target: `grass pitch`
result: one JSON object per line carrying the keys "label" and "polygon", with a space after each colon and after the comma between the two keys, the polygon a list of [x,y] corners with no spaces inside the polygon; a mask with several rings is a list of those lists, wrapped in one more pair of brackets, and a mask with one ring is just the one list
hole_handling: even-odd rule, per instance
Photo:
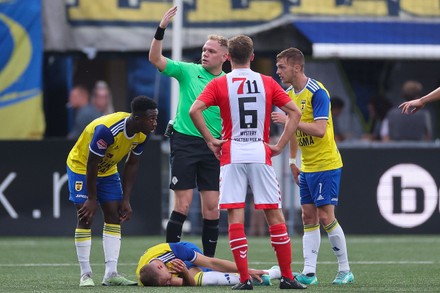
{"label": "grass pitch", "polygon": [[[321,248],[318,260],[318,285],[311,286],[304,292],[440,292],[440,236],[347,236],[347,242],[351,267],[355,277],[355,283],[343,286],[337,286],[330,284],[337,273],[337,263],[325,234],[323,234]],[[79,267],[77,263],[73,237],[72,238],[56,237],[0,237],[0,292],[181,292],[223,292],[231,289],[227,287],[200,287],[160,288],[125,287],[104,287],[100,285],[104,270],[102,244],[100,237],[93,238],[91,260],[96,287],[90,288],[79,288]],[[159,237],[123,237],[119,266],[119,272],[130,279],[135,279],[135,269],[139,258],[146,248],[164,241],[164,236]],[[265,269],[277,263],[269,241],[269,237],[249,237],[249,262],[251,267]],[[299,272],[302,268],[302,242],[300,237],[292,237],[293,257],[292,269]],[[222,236],[218,242],[217,257],[233,260],[228,244],[227,237]],[[254,291],[267,292],[279,290],[278,283],[271,287],[254,287]],[[192,241],[201,246],[199,237],[185,237],[185,241]]]}

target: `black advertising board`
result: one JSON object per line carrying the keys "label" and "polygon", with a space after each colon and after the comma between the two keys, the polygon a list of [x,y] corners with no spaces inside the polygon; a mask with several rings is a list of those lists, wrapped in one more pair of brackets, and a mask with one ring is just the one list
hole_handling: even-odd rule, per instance
{"label": "black advertising board", "polygon": [[[74,142],[61,139],[59,140],[29,141],[0,141],[0,153],[2,157],[0,164],[0,220],[1,224],[0,235],[22,236],[27,235],[38,236],[73,235],[76,224],[76,214],[74,206],[68,199],[68,194],[66,168],[66,157]],[[125,222],[122,226],[122,230],[125,235],[155,235],[160,234],[161,224],[161,148],[160,141],[152,140],[146,143],[144,152],[141,156],[141,163],[130,200],[133,211],[133,215],[130,221]],[[97,210],[92,228],[92,234],[101,233],[103,222],[101,212]]]}
{"label": "black advertising board", "polygon": [[[440,165],[436,162],[440,156],[440,148],[396,147],[381,147],[351,148],[345,147],[340,149],[344,163],[342,174],[339,205],[336,210],[336,215],[346,234],[438,234],[440,219]],[[76,214],[73,205],[68,199],[65,159],[74,142],[63,140],[47,140],[43,141],[0,141],[0,152],[2,156],[0,163],[0,220],[2,224],[0,236],[9,235],[52,236],[56,235],[69,236],[73,235],[76,222]],[[142,161],[131,199],[133,216],[131,220],[123,224],[122,228],[124,235],[161,235],[162,208],[161,169],[161,142],[153,140],[147,143],[145,150],[141,157]],[[93,235],[102,230],[102,215],[97,212],[93,226]]]}
{"label": "black advertising board", "polygon": [[336,213],[337,217],[346,233],[357,234],[435,234],[440,232],[439,190],[440,184],[440,166],[438,162],[440,155],[440,148],[388,148],[345,148],[341,149],[344,164],[341,182],[340,201]]}

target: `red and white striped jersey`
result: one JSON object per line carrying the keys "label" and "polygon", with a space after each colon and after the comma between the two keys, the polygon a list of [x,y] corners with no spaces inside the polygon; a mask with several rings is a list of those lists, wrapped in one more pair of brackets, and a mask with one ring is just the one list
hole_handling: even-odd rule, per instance
{"label": "red and white striped jersey", "polygon": [[280,107],[291,101],[289,97],[281,87],[272,77],[263,75],[248,69],[234,69],[233,71],[224,76],[216,78],[209,83],[201,94],[198,99],[205,103],[207,107],[214,106],[219,106],[222,119],[222,138],[228,140],[223,146],[220,161],[221,165],[236,163],[263,163],[271,165],[271,152],[265,143],[269,143],[270,119],[270,115],[273,105]]}

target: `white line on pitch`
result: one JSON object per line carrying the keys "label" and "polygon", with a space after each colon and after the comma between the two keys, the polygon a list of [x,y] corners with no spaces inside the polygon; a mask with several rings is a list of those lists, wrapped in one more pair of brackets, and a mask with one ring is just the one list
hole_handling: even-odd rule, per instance
{"label": "white line on pitch", "polygon": [[[435,264],[438,262],[432,261],[350,261],[350,264],[371,265],[387,265],[392,264],[390,265],[397,264]],[[337,262],[335,261],[318,261],[318,264],[330,265],[337,264]],[[251,264],[273,264],[273,262],[248,262]],[[303,264],[303,262],[292,262],[292,264]]]}
{"label": "white line on pitch", "polygon": [[[393,265],[398,264],[402,265],[407,264],[411,265],[414,264],[436,264],[436,261],[351,261],[350,264],[367,265]],[[60,267],[79,266],[75,263],[26,263],[24,264],[0,264],[0,267]],[[249,262],[249,264],[256,265],[270,265],[274,262]],[[137,266],[137,263],[119,263],[118,266]],[[317,264],[323,264],[332,265],[337,264],[336,262],[322,261]],[[292,264],[298,265],[303,264],[303,262],[292,262]],[[94,262],[93,266],[100,265],[95,263]]]}

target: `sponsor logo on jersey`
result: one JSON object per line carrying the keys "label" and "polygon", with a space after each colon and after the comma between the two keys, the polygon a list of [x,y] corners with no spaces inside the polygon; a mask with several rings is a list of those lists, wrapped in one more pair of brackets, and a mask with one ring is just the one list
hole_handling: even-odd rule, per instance
{"label": "sponsor logo on jersey", "polygon": [[306,102],[305,100],[301,100],[301,112],[303,112],[305,108]]}
{"label": "sponsor logo on jersey", "polygon": [[100,139],[96,144],[98,148],[99,149],[104,150],[102,149],[107,149],[107,143],[102,139]]}

